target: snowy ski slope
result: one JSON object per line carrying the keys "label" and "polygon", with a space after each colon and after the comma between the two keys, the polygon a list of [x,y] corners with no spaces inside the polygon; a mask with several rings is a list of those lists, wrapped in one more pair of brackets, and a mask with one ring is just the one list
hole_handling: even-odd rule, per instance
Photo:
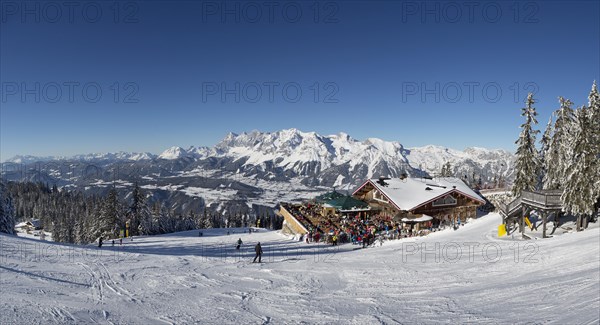
{"label": "snowy ski slope", "polygon": [[[350,244],[334,248],[296,242],[275,232],[263,230],[250,234],[226,234],[227,229],[205,230],[202,237],[195,231],[125,241],[123,246],[112,247],[109,240],[101,250],[93,246],[71,246],[1,235],[0,286],[0,324],[241,324],[326,323],[345,324],[502,323],[598,324],[600,320],[600,235],[599,227],[543,240],[525,241],[494,237],[500,218],[497,214],[490,214],[458,229],[437,232],[425,237],[386,242],[381,246],[360,249]],[[263,244],[263,263],[251,264],[253,247],[258,240]],[[234,245],[238,237],[245,241],[241,251],[236,251]]]}

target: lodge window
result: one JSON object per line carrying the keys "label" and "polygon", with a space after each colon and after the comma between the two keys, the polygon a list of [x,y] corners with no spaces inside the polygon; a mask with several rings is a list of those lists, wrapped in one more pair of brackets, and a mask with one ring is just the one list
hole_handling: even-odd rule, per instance
{"label": "lodge window", "polygon": [[437,200],[433,201],[432,206],[436,207],[443,206],[450,206],[455,205],[457,204],[457,200],[452,196],[450,195],[448,195],[444,197]]}

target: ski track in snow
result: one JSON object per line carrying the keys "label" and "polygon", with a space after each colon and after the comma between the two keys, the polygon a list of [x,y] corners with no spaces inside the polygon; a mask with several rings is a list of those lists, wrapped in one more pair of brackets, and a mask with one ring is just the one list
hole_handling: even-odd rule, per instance
{"label": "ski track in snow", "polygon": [[[290,240],[276,232],[264,231],[256,233],[226,235],[226,230],[204,230],[205,237],[197,237],[197,231],[141,238],[118,247],[95,248],[43,243],[55,249],[68,248],[71,255],[51,258],[36,254],[38,241],[1,235],[0,276],[0,324],[174,324],[191,323],[214,324],[278,324],[287,323],[386,324],[429,323],[476,324],[521,323],[577,324],[598,324],[600,317],[600,232],[597,226],[580,233],[566,234],[545,240],[527,241],[496,238],[495,231],[500,219],[498,215],[490,214],[454,231],[450,230],[433,233],[429,236],[388,242],[383,245],[356,250],[356,246],[342,245],[337,248],[309,245]],[[410,254],[408,249],[423,245],[447,247],[464,242],[478,243],[478,248],[485,246],[499,248],[502,256],[497,262],[489,262],[476,248],[472,261],[463,254],[458,262],[441,253],[416,254]],[[254,245],[259,240],[263,245],[263,263],[251,263]],[[234,250],[234,242],[241,237],[244,242],[241,251]],[[515,261],[515,247],[520,249]]]}

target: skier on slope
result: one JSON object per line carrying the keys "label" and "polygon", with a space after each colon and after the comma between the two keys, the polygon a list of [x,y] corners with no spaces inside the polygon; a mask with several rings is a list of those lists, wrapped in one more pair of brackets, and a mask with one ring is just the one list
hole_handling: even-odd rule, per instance
{"label": "skier on slope", "polygon": [[258,258],[258,262],[261,263],[261,257],[263,253],[262,248],[260,242],[258,242],[255,246],[255,253],[256,253],[255,257],[253,261],[253,263],[255,263],[257,258]]}
{"label": "skier on slope", "polygon": [[240,237],[237,242],[236,250],[239,250],[241,246],[243,243]]}
{"label": "skier on slope", "polygon": [[102,246],[103,240],[101,235],[99,238],[98,248],[101,248]]}

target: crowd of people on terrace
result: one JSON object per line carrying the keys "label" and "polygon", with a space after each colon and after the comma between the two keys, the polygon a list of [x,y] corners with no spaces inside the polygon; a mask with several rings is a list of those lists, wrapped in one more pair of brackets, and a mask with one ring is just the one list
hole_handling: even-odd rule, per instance
{"label": "crowd of people on terrace", "polygon": [[309,204],[297,205],[286,204],[284,207],[309,231],[303,235],[301,239],[307,243],[316,243],[323,242],[334,245],[351,242],[353,244],[365,247],[377,243],[381,244],[386,240],[425,235],[432,231],[452,225],[447,223],[438,223],[433,221],[421,222],[417,228],[416,223],[397,221],[390,216],[378,214],[369,215],[357,213],[344,215],[321,215],[321,206],[308,203]]}
{"label": "crowd of people on terrace", "polygon": [[286,204],[282,203],[286,210],[290,213],[300,222],[306,227],[314,227],[313,222],[310,220],[311,216],[319,214],[318,213],[316,205],[298,205]]}

